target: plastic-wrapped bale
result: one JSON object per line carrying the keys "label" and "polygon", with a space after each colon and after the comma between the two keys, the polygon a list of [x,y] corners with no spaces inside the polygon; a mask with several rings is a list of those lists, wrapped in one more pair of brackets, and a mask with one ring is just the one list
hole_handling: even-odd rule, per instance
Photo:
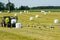
{"label": "plastic-wrapped bale", "polygon": [[16,23],[16,28],[22,28],[22,24],[20,23]]}
{"label": "plastic-wrapped bale", "polygon": [[30,21],[33,21],[35,19],[32,17],[30,17]]}
{"label": "plastic-wrapped bale", "polygon": [[59,22],[57,18],[56,20],[55,18],[54,23],[58,23]]}
{"label": "plastic-wrapped bale", "polygon": [[22,14],[22,12],[19,13]]}
{"label": "plastic-wrapped bale", "polygon": [[17,16],[17,12],[16,14],[13,15],[16,16]]}
{"label": "plastic-wrapped bale", "polygon": [[24,13],[26,13],[26,10],[24,10]]}
{"label": "plastic-wrapped bale", "polygon": [[10,13],[10,11],[6,11],[9,13]]}
{"label": "plastic-wrapped bale", "polygon": [[42,10],[41,9],[41,13],[44,13],[46,11]]}
{"label": "plastic-wrapped bale", "polygon": [[39,18],[39,15],[34,16],[37,18]]}
{"label": "plastic-wrapped bale", "polygon": [[41,10],[41,14],[42,13],[45,15],[48,13],[43,10]]}
{"label": "plastic-wrapped bale", "polygon": [[0,11],[0,15],[2,12],[3,11]]}
{"label": "plastic-wrapped bale", "polygon": [[48,14],[46,13],[48,12],[44,12],[44,15]]}
{"label": "plastic-wrapped bale", "polygon": [[16,19],[11,19],[11,27],[15,27],[16,21]]}

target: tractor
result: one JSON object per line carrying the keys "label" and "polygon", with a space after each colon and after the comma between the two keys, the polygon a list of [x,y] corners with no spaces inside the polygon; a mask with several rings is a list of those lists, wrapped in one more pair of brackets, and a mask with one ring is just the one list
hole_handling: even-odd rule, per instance
{"label": "tractor", "polygon": [[[1,26],[3,27],[7,27],[5,26],[10,27],[11,27],[11,17],[9,16],[4,16],[1,22]],[[9,21],[6,25],[5,19],[8,18],[9,18]]]}

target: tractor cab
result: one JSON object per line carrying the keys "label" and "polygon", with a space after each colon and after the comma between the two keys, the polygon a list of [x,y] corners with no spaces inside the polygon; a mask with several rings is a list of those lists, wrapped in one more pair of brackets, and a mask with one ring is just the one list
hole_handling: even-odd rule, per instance
{"label": "tractor cab", "polygon": [[[3,27],[11,27],[11,17],[9,16],[4,16],[2,20],[1,25]],[[7,24],[6,22],[7,20]]]}

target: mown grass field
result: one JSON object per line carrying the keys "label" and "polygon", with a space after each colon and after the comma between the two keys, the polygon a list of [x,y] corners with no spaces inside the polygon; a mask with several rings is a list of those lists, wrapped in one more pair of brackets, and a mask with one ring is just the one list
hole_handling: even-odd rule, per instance
{"label": "mown grass field", "polygon": [[[12,16],[16,13],[18,14],[18,22],[22,23],[23,27],[24,28],[15,29],[17,28],[10,28],[0,27],[0,40],[60,40],[60,12],[54,12],[48,13],[47,11],[47,15],[45,15],[40,12],[33,12],[23,13],[21,14],[18,12],[12,12],[8,14],[9,13],[3,12],[5,13],[0,14],[0,17],[6,16],[9,15],[7,16]],[[58,24],[54,24],[54,20],[57,19],[59,20],[59,23]],[[29,17],[34,17],[34,20],[32,21],[28,20],[31,18]],[[35,15],[39,15],[41,17],[39,18],[35,18]],[[2,18],[0,18],[0,21],[1,21]],[[52,25],[54,28],[51,28]],[[34,24],[35,27],[33,27]],[[45,24],[46,27],[44,27]],[[28,26],[29,24],[29,28]],[[39,28],[40,27],[42,28]]]}

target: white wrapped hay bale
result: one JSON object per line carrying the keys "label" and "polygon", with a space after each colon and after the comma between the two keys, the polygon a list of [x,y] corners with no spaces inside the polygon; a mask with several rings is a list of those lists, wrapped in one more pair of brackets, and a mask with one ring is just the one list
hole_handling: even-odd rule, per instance
{"label": "white wrapped hay bale", "polygon": [[24,10],[24,13],[26,13],[26,10]]}
{"label": "white wrapped hay bale", "polygon": [[33,21],[35,19],[32,17],[30,17],[30,21]]}
{"label": "white wrapped hay bale", "polygon": [[59,22],[57,18],[56,20],[55,18],[54,23],[58,23]]}
{"label": "white wrapped hay bale", "polygon": [[39,18],[39,15],[34,16],[37,18]]}
{"label": "white wrapped hay bale", "polygon": [[42,13],[45,15],[48,13],[46,12]]}
{"label": "white wrapped hay bale", "polygon": [[11,11],[6,11],[9,13]]}
{"label": "white wrapped hay bale", "polygon": [[41,9],[41,13],[44,13],[46,11],[42,10]]}
{"label": "white wrapped hay bale", "polygon": [[23,12],[20,12],[21,15]]}
{"label": "white wrapped hay bale", "polygon": [[16,23],[16,19],[11,19],[11,24]]}
{"label": "white wrapped hay bale", "polygon": [[16,28],[22,28],[22,24],[20,23],[16,23]]}
{"label": "white wrapped hay bale", "polygon": [[3,11],[0,11],[0,15],[2,12]]}
{"label": "white wrapped hay bale", "polygon": [[41,14],[42,13],[45,15],[48,13],[43,10],[41,10]]}
{"label": "white wrapped hay bale", "polygon": [[17,16],[17,12],[16,14],[13,15],[16,16]]}

